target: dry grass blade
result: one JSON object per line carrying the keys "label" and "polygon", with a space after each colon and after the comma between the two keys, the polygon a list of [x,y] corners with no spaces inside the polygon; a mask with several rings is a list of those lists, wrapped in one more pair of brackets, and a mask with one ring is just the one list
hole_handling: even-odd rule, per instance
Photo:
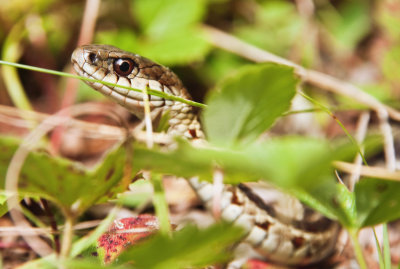
{"label": "dry grass blade", "polygon": [[[48,114],[32,111],[19,110],[18,108],[0,105],[0,123],[10,126],[27,129],[31,126],[29,122],[39,122],[43,121],[49,117],[55,117]],[[126,132],[124,128],[122,128],[105,124],[94,123],[71,118],[68,124],[69,127],[78,128],[84,131],[83,136],[89,138],[96,139],[98,138],[119,141],[123,137]],[[104,115],[104,104],[100,105],[95,103],[86,103],[81,105],[81,106],[85,107],[85,111],[90,111],[94,114],[99,113]],[[169,144],[173,142],[172,137],[166,134],[160,133],[153,133],[153,139],[155,143],[162,144]],[[138,141],[145,142],[147,138],[147,133],[141,130],[142,124],[132,131],[132,136]],[[55,122],[46,121],[49,126],[56,126]],[[21,113],[25,114],[23,118],[21,118]]]}

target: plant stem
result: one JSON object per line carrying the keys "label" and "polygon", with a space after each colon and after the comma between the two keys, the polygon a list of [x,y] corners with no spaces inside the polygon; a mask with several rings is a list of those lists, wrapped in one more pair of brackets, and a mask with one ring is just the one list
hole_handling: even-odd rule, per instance
{"label": "plant stem", "polygon": [[56,253],[60,253],[60,242],[59,237],[58,228],[54,215],[51,210],[48,204],[46,199],[42,198],[41,197],[40,201],[44,209],[44,212],[49,220],[50,220],[50,226],[53,233],[54,248],[55,248]]}
{"label": "plant stem", "polygon": [[358,240],[358,236],[359,230],[351,229],[353,230],[348,230],[349,233],[352,240],[354,251],[358,262],[361,269],[366,269],[368,268],[363,254],[362,249],[360,245]]}
{"label": "plant stem", "polygon": [[362,150],[359,144],[355,139],[345,127],[341,121],[330,111],[330,109],[321,103],[302,92],[298,91],[299,94],[304,98],[320,108],[321,110],[326,112],[326,113],[334,119],[341,128],[352,143],[356,146],[359,153],[365,165],[368,165]]}
{"label": "plant stem", "polygon": [[383,245],[384,243],[383,249],[384,261],[385,269],[390,269],[391,267],[391,257],[389,240],[387,223],[384,223],[383,226]]}
{"label": "plant stem", "polygon": [[171,232],[171,228],[170,226],[168,212],[169,212],[162,183],[162,179],[160,175],[158,174],[153,174],[152,177],[152,181],[154,190],[153,203],[155,210],[157,216],[160,224],[160,232],[164,234],[170,234]]}
{"label": "plant stem", "polygon": [[247,59],[258,63],[263,62],[272,62],[292,67],[294,68],[296,73],[301,77],[303,81],[324,90],[347,97],[369,107],[377,112],[384,109],[392,119],[400,120],[400,112],[393,108],[382,103],[374,97],[357,87],[349,83],[328,75],[313,70],[307,69],[295,63],[254,46],[239,39],[234,36],[217,29],[213,27],[204,25],[203,29],[207,35],[208,41],[216,47],[233,53]]}
{"label": "plant stem", "polygon": [[65,214],[63,215],[67,218],[66,219],[64,226],[62,242],[61,246],[60,257],[61,261],[63,262],[67,260],[69,256],[71,250],[73,233],[73,227],[75,220],[75,218],[69,214]]}
{"label": "plant stem", "polygon": [[372,229],[374,236],[375,241],[378,254],[379,262],[379,268],[384,269],[385,267],[385,262],[384,264],[383,256],[380,244],[379,243],[378,236],[377,238],[375,227],[370,228]]}

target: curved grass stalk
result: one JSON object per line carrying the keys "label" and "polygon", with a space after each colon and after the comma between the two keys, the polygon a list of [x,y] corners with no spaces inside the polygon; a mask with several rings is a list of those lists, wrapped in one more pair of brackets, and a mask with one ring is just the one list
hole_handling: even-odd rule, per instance
{"label": "curved grass stalk", "polygon": [[[0,64],[15,67],[29,70],[39,72],[55,75],[87,81],[95,83],[100,83],[109,86],[122,88],[138,92],[143,92],[142,90],[129,87],[94,79],[82,77],[78,75],[74,75],[69,73],[42,68],[21,64],[0,60]],[[201,108],[205,108],[207,105],[200,103],[169,94],[159,91],[148,88],[147,89],[148,94],[164,98],[165,99],[181,102],[190,105]]]}
{"label": "curved grass stalk", "polygon": [[366,269],[368,268],[363,254],[362,249],[360,245],[358,240],[358,236],[359,230],[349,229],[348,231],[353,244],[353,247],[356,258],[361,269]]}
{"label": "curved grass stalk", "polygon": [[[32,107],[25,93],[17,72],[13,65],[4,66],[1,70],[2,74],[7,90],[8,94],[15,105],[17,107],[24,110],[32,110]],[[2,51],[2,58],[8,61],[16,61],[20,58],[21,54],[20,40],[25,36],[27,30],[24,30],[24,25],[22,20],[13,27],[5,40]]]}
{"label": "curved grass stalk", "polygon": [[298,91],[300,95],[309,101],[318,106],[321,110],[325,112],[334,119],[344,132],[351,142],[352,143],[357,147],[358,152],[360,155],[365,165],[368,165],[364,155],[358,143],[355,139],[348,131],[344,126],[340,120],[325,106],[309,96],[304,93],[300,91]]}

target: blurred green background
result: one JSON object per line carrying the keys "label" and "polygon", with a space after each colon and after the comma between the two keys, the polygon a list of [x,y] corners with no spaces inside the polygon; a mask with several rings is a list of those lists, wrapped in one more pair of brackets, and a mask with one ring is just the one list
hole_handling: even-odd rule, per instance
{"label": "blurred green background", "polygon": [[[169,67],[177,73],[196,101],[202,102],[206,94],[222,79],[243,66],[252,63],[239,56],[213,45],[209,27],[219,29],[255,46],[311,69],[320,71],[356,85],[390,106],[400,109],[400,1],[396,0],[191,0],[102,0],[97,13],[96,0],[26,0],[0,0],[0,50],[2,60],[62,71],[71,72],[70,61],[71,53],[79,43],[97,43],[113,45],[144,56]],[[65,78],[31,71],[0,66],[0,104],[49,113],[54,113],[64,106],[105,97],[80,82],[78,91],[74,92]],[[359,107],[351,100],[304,85],[305,92],[334,111],[341,110],[336,115],[352,133],[357,119],[351,110]],[[386,197],[398,197],[397,188],[387,187],[392,193],[382,195],[381,203],[375,212],[383,213],[390,217],[397,217],[385,202],[389,201]],[[324,135],[331,137],[336,135],[327,122],[333,122],[339,135],[344,133],[329,115],[324,114],[326,120],[317,122],[326,127]],[[74,144],[73,139],[64,139],[70,144],[86,154],[91,146],[87,141]],[[10,128],[4,118],[0,125],[0,133],[7,133]],[[93,29],[87,22],[83,24],[83,17],[95,16]],[[375,201],[365,200],[365,212],[369,212]],[[97,154],[106,143],[102,141],[92,147]],[[276,166],[279,171],[291,171],[283,161],[281,166]],[[307,156],[314,157],[308,144],[304,144],[309,152]],[[226,135],[222,129],[221,140]],[[261,167],[265,164],[253,161]],[[361,208],[361,217],[366,216]],[[366,184],[365,189],[369,191],[370,186]],[[301,155],[307,150],[300,150]]]}
{"label": "blurred green background", "polygon": [[[400,1],[382,0],[334,0],[298,0],[294,1],[272,0],[189,0],[102,0],[100,6],[92,43],[111,44],[142,55],[172,68],[181,78],[196,100],[202,101],[205,93],[215,85],[216,81],[247,62],[240,57],[212,46],[203,25],[209,25],[230,33],[249,43],[310,68],[319,70],[358,85],[384,102],[397,106],[400,89],[400,11]],[[68,70],[71,52],[76,47],[84,13],[85,1],[71,0],[66,1],[52,0],[0,0],[0,42],[2,50],[2,59],[58,70]],[[64,98],[64,80],[58,77],[23,70],[19,70],[20,79],[28,98],[36,110],[50,112],[58,110]],[[14,105],[9,96],[13,89],[0,76],[0,104]],[[81,84],[76,101],[89,100],[102,97]]]}

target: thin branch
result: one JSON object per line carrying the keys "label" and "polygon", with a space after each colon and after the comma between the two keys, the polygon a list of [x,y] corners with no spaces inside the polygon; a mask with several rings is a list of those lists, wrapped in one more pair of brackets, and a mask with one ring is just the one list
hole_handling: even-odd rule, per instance
{"label": "thin branch", "polygon": [[377,113],[379,121],[379,125],[381,132],[383,136],[384,144],[384,148],[385,158],[386,168],[391,171],[394,171],[396,167],[396,159],[394,145],[392,130],[392,129],[388,121],[388,116],[387,111],[383,110],[378,110]]}
{"label": "thin branch", "polygon": [[77,44],[79,46],[84,44],[88,44],[92,42],[99,10],[100,6],[100,0],[87,0],[85,6],[84,15],[83,13],[83,18],[80,30],[80,33]]}
{"label": "thin branch", "polygon": [[[36,235],[47,236],[51,234],[58,234],[59,232],[60,231],[64,229],[64,225],[60,225],[58,230],[56,233],[53,229],[49,228],[40,228],[30,227],[26,228],[13,226],[1,227],[0,228],[0,237],[5,237],[22,234],[27,235]],[[85,221],[77,224],[73,226],[74,231],[83,230],[94,228],[98,226],[104,220],[92,220],[90,221]]]}
{"label": "thin branch", "polygon": [[12,226],[9,226],[5,227],[0,227],[0,237],[6,237],[23,234],[26,235],[36,235],[34,236],[41,235],[45,235],[47,236],[52,233],[51,229],[49,228],[39,228],[27,227],[23,227],[17,226],[19,227]]}
{"label": "thin branch", "polygon": [[[356,141],[361,145],[362,141],[364,141],[368,128],[368,126],[370,118],[370,112],[365,111],[363,112],[362,112],[358,120],[357,125],[355,137]],[[357,154],[353,163],[355,165],[355,169],[351,172],[349,179],[349,188],[352,192],[354,190],[354,186],[355,184],[359,179],[361,171],[362,163],[362,156],[359,154]],[[362,153],[364,153],[364,149],[362,147],[361,149]]]}
{"label": "thin branch", "polygon": [[[400,172],[391,171],[385,168],[380,167],[362,166],[361,165],[360,174],[360,175],[366,177],[370,177],[389,180],[396,181],[400,181]],[[333,164],[335,168],[339,170],[347,173],[351,173],[353,171],[357,168],[357,165],[352,164],[354,163],[350,163],[339,161],[334,161]]]}
{"label": "thin branch", "polygon": [[340,80],[331,76],[313,70],[309,70],[297,64],[249,44],[227,33],[212,27],[204,25],[203,28],[208,36],[210,42],[215,46],[241,56],[252,61],[260,63],[263,62],[272,62],[288,66],[293,67],[297,75],[299,75],[303,81],[324,90],[333,92],[350,98],[378,112],[383,110],[387,111],[389,117],[400,122],[400,112],[382,103],[372,96],[368,94],[361,89],[349,83]]}
{"label": "thin branch", "polygon": [[[98,15],[100,4],[100,0],[87,0],[86,2],[81,26],[79,36],[77,43],[77,46],[79,46],[92,43],[94,32],[95,27]],[[73,104],[76,98],[78,85],[78,80],[68,79],[66,85],[66,90],[64,95],[62,99],[62,103],[61,108],[64,108]],[[69,67],[69,71],[70,73],[73,67]]]}
{"label": "thin branch", "polygon": [[[87,0],[86,2],[81,25],[79,37],[77,42],[77,46],[80,46],[84,44],[88,44],[92,42],[96,22],[100,5],[100,0]],[[62,99],[61,107],[62,109],[72,105],[75,101],[77,95],[78,85],[79,84],[78,80],[73,79],[69,78],[66,82],[65,92]],[[51,143],[54,151],[58,151],[62,142],[65,129],[65,126],[58,126],[54,131],[51,137]],[[68,68],[70,73],[73,69],[70,64]]]}

